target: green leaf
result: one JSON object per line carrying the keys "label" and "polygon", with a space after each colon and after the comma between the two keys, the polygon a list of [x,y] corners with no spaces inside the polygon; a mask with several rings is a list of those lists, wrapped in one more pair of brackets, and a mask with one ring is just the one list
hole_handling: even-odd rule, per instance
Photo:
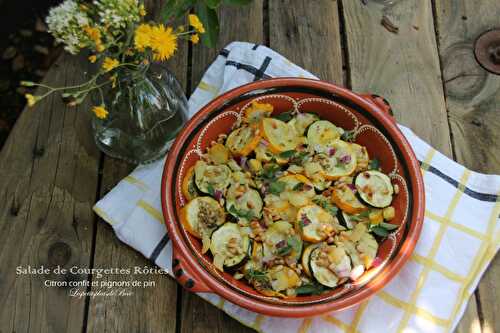
{"label": "green leaf", "polygon": [[379,226],[374,226],[376,227],[372,227],[370,231],[377,235],[381,237],[385,237],[388,236],[389,232],[385,229]]}
{"label": "green leaf", "polygon": [[260,271],[252,269],[250,269],[246,272],[245,276],[247,280],[251,281],[255,280],[260,281],[268,281],[269,279],[265,272]]}
{"label": "green leaf", "polygon": [[204,34],[201,34],[201,39],[204,44],[209,47],[213,47],[216,45],[219,32],[219,23],[216,11],[203,3],[200,2],[196,4],[195,9],[196,14],[197,14],[204,26],[206,31]]}
{"label": "green leaf", "polygon": [[313,202],[321,207],[330,213],[331,215],[336,216],[338,212],[338,208],[334,205],[329,202],[325,199],[318,198],[314,198],[313,201]]}
{"label": "green leaf", "polygon": [[292,111],[287,111],[273,116],[273,118],[286,122],[287,122],[293,118]]}
{"label": "green leaf", "polygon": [[286,245],[278,249],[276,253],[279,256],[285,256],[289,255],[292,251],[292,246],[288,245]]}
{"label": "green leaf", "polygon": [[251,3],[252,3],[253,0],[224,0],[224,4],[233,5],[247,5]]}
{"label": "green leaf", "polygon": [[295,155],[296,151],[294,150],[287,150],[289,151],[284,151],[279,154],[279,157],[282,158],[287,159]]}
{"label": "green leaf", "polygon": [[319,284],[314,284],[310,283],[312,284],[306,284],[299,287],[295,289],[296,295],[317,295],[322,293],[322,292],[327,289],[323,286]]}
{"label": "green leaf", "polygon": [[279,181],[275,181],[269,184],[269,192],[272,194],[278,194],[284,191],[286,187],[286,183],[284,182]]}
{"label": "green leaf", "polygon": [[390,223],[382,222],[378,225],[385,229],[389,231],[394,230],[400,227],[399,226],[399,225],[392,224]]}
{"label": "green leaf", "polygon": [[253,219],[254,217],[253,213],[249,210],[248,211],[244,210],[239,210],[233,205],[228,208],[228,212],[240,218],[245,219],[249,221]]}
{"label": "green leaf", "polygon": [[172,19],[178,18],[188,13],[191,7],[195,6],[196,0],[167,0],[160,10],[160,17],[162,21],[166,22]]}
{"label": "green leaf", "polygon": [[207,190],[208,194],[210,194],[212,196],[216,195],[215,194],[215,190],[212,184],[209,183],[207,186]]}
{"label": "green leaf", "polygon": [[304,183],[300,182],[296,184],[292,189],[294,191],[302,191],[305,185]]}
{"label": "green leaf", "polygon": [[272,163],[273,164],[269,164],[265,165],[261,173],[261,176],[262,178],[270,180],[270,179],[274,179],[275,173],[280,170],[280,166],[276,164]]}
{"label": "green leaf", "polygon": [[221,0],[204,0],[205,4],[210,8],[212,9],[216,9],[221,3]]}
{"label": "green leaf", "polygon": [[287,243],[292,249],[294,253],[300,254],[302,251],[302,242],[300,238],[296,236],[292,236],[288,238]]}
{"label": "green leaf", "polygon": [[341,135],[341,139],[345,141],[351,141],[353,140],[355,131],[346,131]]}
{"label": "green leaf", "polygon": [[369,167],[370,170],[376,170],[380,169],[380,163],[378,159],[374,158],[375,159],[370,160]]}

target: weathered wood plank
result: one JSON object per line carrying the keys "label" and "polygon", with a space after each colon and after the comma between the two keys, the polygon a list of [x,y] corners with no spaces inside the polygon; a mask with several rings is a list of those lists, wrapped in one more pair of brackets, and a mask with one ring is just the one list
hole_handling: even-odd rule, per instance
{"label": "weathered wood plank", "polygon": [[[255,0],[252,4],[244,7],[236,7],[224,6],[219,9],[220,31],[219,39],[216,47],[212,49],[197,46],[193,48],[191,81],[193,90],[199,82],[206,69],[214,60],[221,48],[233,41],[246,41],[261,44],[264,42],[263,20],[263,0]],[[192,293],[187,292],[183,290],[182,295],[181,332],[191,333],[192,332],[250,332],[251,330],[228,316],[224,313]]]}
{"label": "weathered wood plank", "polygon": [[[397,0],[394,5],[383,7],[370,0],[366,6],[360,1],[343,1],[348,57],[352,87],[355,91],[375,93],[385,97],[391,102],[396,119],[401,123],[410,127],[421,137],[445,154],[451,156],[450,140],[436,42],[430,1],[407,1]],[[390,32],[380,24],[384,14],[399,28],[398,34]]]}
{"label": "weathered wood plank", "polygon": [[[99,153],[92,142],[89,123],[89,104],[84,104],[74,109],[66,109],[59,96],[53,96],[43,101],[33,109],[25,110],[17,122],[0,155],[0,265],[1,269],[0,296],[2,307],[0,311],[0,331],[7,332],[57,332],[82,331],[85,299],[68,296],[70,287],[44,287],[44,279],[61,281],[84,280],[86,275],[34,275],[16,276],[16,266],[25,266],[54,268],[59,265],[67,269],[73,266],[88,267],[90,262],[94,217],[91,209],[96,195]],[[46,84],[57,86],[80,83],[86,66],[80,59],[66,55],[58,60],[44,80]]]}
{"label": "weathered wood plank", "polygon": [[[443,67],[443,77],[445,84],[446,99],[449,115],[454,150],[457,161],[474,170],[482,172],[500,174],[500,114],[498,105],[500,104],[500,76],[493,75],[484,70],[475,60],[473,50],[475,39],[485,31],[490,29],[499,27],[500,7],[498,1],[488,0],[473,3],[469,1],[435,0],[440,51]],[[483,278],[479,286],[479,299],[483,322],[483,332],[500,331],[500,322],[494,318],[500,311],[498,300],[500,296],[500,257],[497,256]],[[470,330],[470,325],[466,325],[460,329],[465,332]]]}
{"label": "weathered wood plank", "polygon": [[[177,304],[178,288],[174,279],[161,275],[149,275],[145,277],[133,274],[126,276],[105,276],[99,281],[123,281],[146,280],[155,282],[155,287],[142,289],[138,288],[125,288],[133,292],[133,296],[123,297],[97,297],[90,300],[87,328],[89,332],[121,332],[125,331],[140,332],[175,332],[176,328]],[[149,261],[136,251],[126,246],[118,240],[112,229],[106,222],[99,220],[97,226],[97,230],[94,260],[94,267],[99,268],[113,267],[128,268],[132,270],[136,266],[144,266],[155,267],[154,263]],[[134,166],[105,156],[103,168],[103,178],[101,184],[101,196],[111,189],[132,170]],[[168,68],[172,71],[184,88],[186,87],[187,77],[187,42],[181,42],[176,54],[167,64]],[[158,13],[160,3],[151,3],[148,7],[152,13]],[[103,289],[98,287],[92,290]]]}
{"label": "weathered wood plank", "polygon": [[341,40],[340,36],[338,6],[336,1],[324,0],[316,1],[312,4],[305,0],[280,0],[269,2],[269,20],[270,46],[293,62],[311,72],[320,78],[343,86]]}

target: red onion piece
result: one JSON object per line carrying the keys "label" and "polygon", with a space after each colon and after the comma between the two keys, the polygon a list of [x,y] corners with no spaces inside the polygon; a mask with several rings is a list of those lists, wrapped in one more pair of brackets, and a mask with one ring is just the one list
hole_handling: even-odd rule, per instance
{"label": "red onion piece", "polygon": [[340,162],[345,164],[350,163],[351,159],[351,156],[349,155],[345,155],[340,158]]}
{"label": "red onion piece", "polygon": [[334,148],[329,148],[328,151],[328,155],[331,156],[335,155],[336,151],[336,149]]}

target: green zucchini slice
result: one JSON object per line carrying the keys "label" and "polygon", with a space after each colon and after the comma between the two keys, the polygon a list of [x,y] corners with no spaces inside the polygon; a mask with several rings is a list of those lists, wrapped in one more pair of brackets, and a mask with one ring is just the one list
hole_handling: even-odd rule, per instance
{"label": "green zucchini slice", "polygon": [[374,170],[370,170],[359,173],[356,177],[354,182],[360,198],[364,202],[368,205],[377,208],[384,208],[390,206],[392,202],[394,191],[390,178],[382,172]]}
{"label": "green zucchini slice", "polygon": [[244,234],[238,224],[228,222],[223,225],[213,232],[211,239],[210,249],[214,259],[213,263],[219,270],[223,271],[223,267],[233,267],[243,262],[243,260],[247,258],[250,245],[250,240],[248,236]]}

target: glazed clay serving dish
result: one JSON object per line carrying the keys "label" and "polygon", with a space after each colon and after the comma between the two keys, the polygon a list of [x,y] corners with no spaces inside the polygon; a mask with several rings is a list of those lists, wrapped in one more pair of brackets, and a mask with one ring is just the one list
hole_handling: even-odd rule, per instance
{"label": "glazed clay serving dish", "polygon": [[[179,283],[193,292],[214,292],[231,302],[250,310],[268,315],[286,317],[307,317],[350,307],[364,300],[386,285],[398,272],[410,256],[416,244],[422,227],[424,208],[424,188],[418,162],[410,146],[390,114],[390,107],[386,100],[376,95],[360,95],[326,82],[300,78],[280,78],[251,83],[232,90],[218,97],[206,105],[190,120],[174,142],[165,164],[162,181],[162,207],[170,238],[173,243],[173,272]],[[383,171],[399,189],[393,200],[396,216],[392,222],[400,226],[379,245],[377,263],[358,280],[340,286],[323,294],[280,299],[262,295],[244,281],[237,280],[229,273],[218,271],[213,265],[211,255],[201,253],[201,241],[190,235],[180,223],[179,212],[187,202],[181,192],[181,182],[187,170],[199,160],[202,152],[222,133],[228,133],[242,112],[250,105],[252,101],[273,104],[275,114],[292,110],[314,113],[353,133],[353,141],[366,147],[371,158],[377,158]]]}

